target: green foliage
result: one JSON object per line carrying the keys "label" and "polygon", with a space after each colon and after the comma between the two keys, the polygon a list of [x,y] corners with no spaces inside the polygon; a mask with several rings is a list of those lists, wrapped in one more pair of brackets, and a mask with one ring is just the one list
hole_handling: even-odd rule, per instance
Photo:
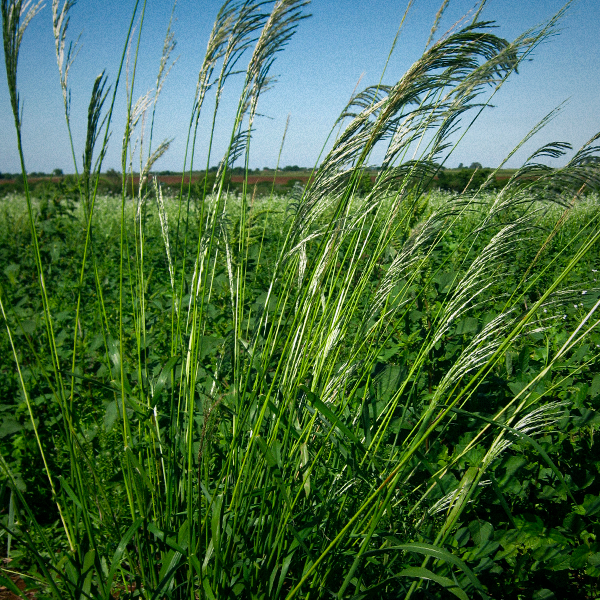
{"label": "green foliage", "polygon": [[359,179],[357,189],[357,193],[364,195],[368,194],[373,188],[373,181],[371,177],[368,173],[362,173]]}
{"label": "green foliage", "polygon": [[479,189],[483,184],[487,182],[486,189],[497,190],[502,187],[499,181],[493,176],[489,182],[488,180],[493,170],[478,168],[475,170],[473,166],[468,169],[462,169],[450,171],[446,170],[440,170],[437,175],[437,184],[441,190],[450,191],[461,193],[471,190],[471,191]]}
{"label": "green foliage", "polygon": [[[0,213],[0,305],[5,333],[0,338],[0,488],[2,541],[10,552],[11,568],[28,574],[47,598],[375,598],[599,596],[600,461],[597,442],[600,394],[597,272],[600,268],[600,165],[596,135],[561,170],[539,165],[539,155],[561,156],[567,146],[556,142],[541,149],[497,191],[489,189],[495,173],[467,170],[470,179],[453,195],[430,191],[449,142],[456,118],[477,105],[474,96],[499,86],[553,29],[555,21],[512,44],[491,34],[487,23],[472,23],[433,44],[398,84],[367,89],[353,97],[335,126],[341,131],[308,185],[281,196],[242,183],[234,195],[229,184],[237,160],[247,165],[258,103],[276,54],[289,41],[302,17],[305,1],[285,0],[272,4],[227,1],[217,18],[199,75],[188,139],[196,144],[199,112],[209,91],[216,93],[215,120],[222,91],[254,43],[231,128],[231,142],[217,169],[169,197],[149,174],[170,141],[141,151],[139,181],[128,168],[143,123],[132,85],[121,152],[127,187],[116,172],[104,177],[119,186],[117,195],[100,196],[101,170],[121,69],[109,93],[102,76],[96,80],[90,108],[85,172],[34,192],[25,176],[23,195],[2,201]],[[2,1],[8,83],[16,100],[16,54],[24,28],[14,21],[21,3]],[[71,2],[53,3],[53,21],[67,126],[70,131],[65,39]],[[154,102],[158,97],[174,43],[168,28]],[[387,142],[383,167],[374,173],[366,167],[376,145]],[[428,147],[416,156],[413,144],[426,132],[437,131]],[[182,172],[194,174],[191,144]],[[21,164],[19,113],[14,112]]]}

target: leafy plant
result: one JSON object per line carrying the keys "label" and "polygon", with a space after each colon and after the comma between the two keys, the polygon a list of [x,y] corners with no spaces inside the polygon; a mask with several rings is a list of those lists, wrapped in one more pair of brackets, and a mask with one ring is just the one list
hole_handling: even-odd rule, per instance
{"label": "leafy plant", "polygon": [[[354,96],[334,126],[342,131],[312,175],[310,184],[295,195],[258,197],[248,182],[250,146],[261,93],[270,85],[272,64],[306,14],[304,0],[227,1],[218,13],[199,74],[182,173],[193,173],[199,116],[209,92],[215,92],[213,131],[223,89],[249,56],[227,150],[216,172],[197,185],[183,176],[177,198],[167,198],[149,173],[170,142],[155,146],[143,115],[155,110],[175,42],[168,25],[155,90],[135,101],[135,57],[129,66],[127,115],[122,139],[121,198],[99,198],[97,191],[128,44],[139,47],[145,3],[136,2],[117,78],[109,87],[103,74],[95,82],[90,103],[82,176],[77,178],[79,206],[52,219],[32,200],[24,167],[24,208],[18,254],[5,239],[0,305],[7,333],[2,339],[3,411],[12,415],[0,428],[2,495],[11,507],[1,524],[16,565],[34,577],[42,595],[58,598],[147,598],[442,597],[547,595],[558,580],[591,597],[597,591],[598,469],[593,438],[598,422],[597,334],[599,213],[595,194],[600,183],[597,135],[559,169],[544,167],[539,158],[563,156],[569,145],[553,143],[533,154],[500,191],[489,193],[496,170],[451,195],[430,192],[462,115],[480,108],[542,41],[551,36],[563,12],[511,43],[494,35],[478,10],[472,22],[437,39],[395,84],[368,88]],[[5,61],[22,166],[17,70],[19,43],[38,6],[24,13],[21,1],[1,0]],[[69,132],[68,70],[75,54],[65,51],[71,1],[52,4],[58,65]],[[245,182],[240,195],[228,194],[228,175],[237,160],[244,163]],[[375,146],[387,143],[383,164],[373,182],[367,166]],[[40,489],[52,511],[35,504]],[[139,183],[132,187],[134,161],[139,161]],[[135,18],[140,18],[137,40],[131,39]],[[20,219],[6,210],[5,223]],[[210,137],[205,173],[213,151]]]}

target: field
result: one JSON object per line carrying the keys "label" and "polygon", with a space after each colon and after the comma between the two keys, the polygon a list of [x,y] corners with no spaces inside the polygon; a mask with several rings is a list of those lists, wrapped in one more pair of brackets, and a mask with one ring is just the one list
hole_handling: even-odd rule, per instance
{"label": "field", "polygon": [[[146,150],[143,172],[127,176],[133,136],[142,122],[132,99],[124,136],[120,194],[100,195],[101,158],[111,124],[110,99],[99,76],[92,96],[83,171],[37,190],[23,182],[23,192],[0,197],[0,413],[0,539],[3,564],[0,594],[53,599],[394,598],[597,598],[600,594],[600,336],[597,311],[600,304],[600,165],[596,135],[559,168],[545,167],[542,158],[564,156],[566,144],[548,144],[497,186],[498,171],[465,170],[466,184],[457,192],[439,191],[441,166],[456,120],[484,89],[502,84],[531,49],[551,34],[554,23],[509,44],[477,22],[438,40],[397,84],[359,92],[345,110],[341,132],[310,178],[284,190],[254,181],[247,162],[254,116],[272,61],[301,19],[304,2],[285,0],[272,5],[271,17],[252,3],[228,2],[217,20],[201,73],[196,112],[215,80],[217,98],[235,62],[255,40],[228,150],[213,177],[168,193],[150,173],[169,144]],[[18,38],[21,3],[1,2],[7,71],[21,159],[15,61],[7,59]],[[68,90],[61,48],[70,4],[53,3],[60,79]],[[389,143],[385,161],[374,173],[365,166],[376,143]],[[246,159],[242,182],[227,172]]]}

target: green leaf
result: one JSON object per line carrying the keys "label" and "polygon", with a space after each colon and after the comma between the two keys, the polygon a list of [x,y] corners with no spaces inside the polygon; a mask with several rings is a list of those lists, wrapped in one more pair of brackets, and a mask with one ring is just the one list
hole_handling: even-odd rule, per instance
{"label": "green leaf", "polygon": [[279,578],[277,590],[274,597],[278,598],[282,588],[293,557],[295,552],[296,551],[292,551],[284,560],[282,566],[281,573]]}
{"label": "green leaf", "polygon": [[337,427],[346,437],[349,440],[364,454],[366,451],[361,442],[355,435],[324,402],[317,398],[315,394],[309,390],[306,386],[301,385],[300,388],[306,395],[311,404],[331,423]]}
{"label": "green leaf", "polygon": [[287,507],[291,509],[291,504],[289,496],[288,488],[281,472],[276,458],[266,444],[264,440],[261,436],[257,436],[256,439],[260,449],[264,456],[268,466],[273,471],[275,482],[284,500]]}
{"label": "green leaf", "polygon": [[470,495],[473,482],[475,481],[480,473],[479,467],[469,467],[463,476],[456,490],[451,504],[452,508],[444,524],[444,529],[451,528],[459,517],[467,503]]}
{"label": "green leaf", "polygon": [[450,271],[437,274],[433,280],[439,284],[439,293],[445,294],[449,292],[452,288],[456,279],[457,279],[457,275],[454,271]]}
{"label": "green leaf", "polygon": [[528,464],[527,460],[521,456],[510,456],[503,464],[505,472],[501,479],[499,483],[500,488],[504,488],[515,479],[516,473],[523,467]]}
{"label": "green leaf", "polygon": [[597,496],[586,494],[584,499],[583,506],[585,510],[585,516],[592,516],[600,511],[600,496]]}
{"label": "green leaf", "polygon": [[591,566],[596,567],[600,566],[600,552],[598,552],[589,556],[588,557],[588,562]]}
{"label": "green leaf", "polygon": [[203,582],[203,588],[206,593],[209,600],[216,600],[216,597],[211,588],[207,578],[204,578],[202,584]]}
{"label": "green leaf", "polygon": [[21,332],[31,336],[34,334],[37,327],[36,321],[27,319],[20,322],[20,328],[19,332]]}
{"label": "green leaf", "polygon": [[61,488],[65,491],[67,495],[74,504],[76,506],[83,511],[83,507],[79,499],[65,478],[61,476],[59,479],[61,484]]}
{"label": "green leaf", "polygon": [[4,268],[4,272],[7,277],[12,285],[17,285],[17,279],[19,272],[20,266],[13,263]]}
{"label": "green leaf", "polygon": [[179,566],[182,557],[181,553],[171,549],[166,556],[159,574],[159,578],[160,582],[152,598],[159,598],[160,596],[159,592],[170,582],[175,572]]}
{"label": "green leaf", "polygon": [[126,447],[125,451],[126,455],[131,467],[139,474],[142,481],[150,492],[154,495],[155,491],[154,486],[143,468],[132,451],[130,447]]}
{"label": "green leaf", "polygon": [[9,418],[4,419],[0,427],[0,438],[2,438],[22,430],[23,426],[14,419],[9,417]]}
{"label": "green leaf", "polygon": [[93,548],[85,554],[83,564],[83,574],[84,574],[93,566],[95,559],[96,552]]}
{"label": "green leaf", "polygon": [[470,539],[470,532],[467,527],[463,527],[458,529],[454,536],[456,543],[459,548],[465,547]]}
{"label": "green leaf", "polygon": [[520,431],[491,419],[463,410],[452,407],[449,409],[458,414],[462,414],[479,419],[506,430],[511,432],[516,436],[530,443],[543,458],[554,473],[564,486],[568,495],[575,504],[576,502],[568,486],[561,473],[545,451],[536,440],[521,431]]}
{"label": "green leaf", "polygon": [[509,506],[499,486],[497,481],[491,471],[489,474],[493,490],[497,497],[512,527],[516,529],[517,527],[513,517]]}
{"label": "green leaf", "polygon": [[110,592],[112,588],[112,583],[117,570],[121,564],[121,560],[127,546],[136,532],[144,522],[144,518],[138,518],[130,527],[120,541],[114,554],[111,562],[111,566],[107,580],[106,588],[107,594],[104,600],[111,600],[111,596]]}
{"label": "green leaf", "polygon": [[379,393],[379,397],[385,401],[388,401],[395,393],[398,387],[403,371],[402,367],[394,365],[387,365],[383,371],[383,372],[376,376],[376,380]]}
{"label": "green leaf", "polygon": [[455,334],[459,335],[473,333],[477,333],[479,326],[479,319],[472,317],[468,317],[458,322],[456,329]]}
{"label": "green leaf", "polygon": [[505,360],[506,370],[509,376],[512,375],[513,369],[513,357],[512,359],[513,354],[511,351],[507,351],[505,356]]}
{"label": "green leaf", "polygon": [[364,557],[385,553],[390,553],[394,550],[399,550],[418,553],[427,556],[444,561],[457,567],[464,573],[481,594],[484,599],[488,599],[484,589],[472,570],[460,559],[454,555],[440,547],[423,543],[409,543],[390,546],[376,550],[365,552]]}
{"label": "green leaf", "polygon": [[185,549],[174,541],[173,538],[167,537],[166,532],[159,529],[155,523],[150,523],[147,528],[149,532],[154,535],[168,546],[174,550],[184,555],[186,554]]}
{"label": "green leaf", "polygon": [[221,512],[223,500],[223,496],[220,494],[215,497],[212,507],[211,529],[212,539],[212,543],[217,560],[220,556],[221,525]]}
{"label": "green leaf", "polygon": [[90,592],[93,574],[94,574],[92,568],[94,564],[96,553],[95,549],[91,549],[85,554],[83,564],[83,569],[81,575],[85,575],[85,578],[82,589],[82,595],[85,597],[89,597],[89,592]]}
{"label": "green leaf", "polygon": [[290,434],[296,439],[300,439],[299,433],[295,426],[291,423],[290,423],[287,415],[285,411],[279,408],[269,399],[267,402],[268,407],[277,418],[281,420],[281,421],[285,426],[286,431]]}
{"label": "green leaf", "polygon": [[14,594],[19,597],[23,598],[27,600],[27,596],[15,585],[13,581],[8,578],[3,577],[5,576],[0,575],[0,584],[10,590]]}
{"label": "green leaf", "polygon": [[414,577],[426,580],[430,580],[436,582],[446,590],[461,600],[469,600],[469,599],[465,592],[454,582],[451,579],[441,576],[435,574],[428,569],[421,567],[411,567],[401,571],[398,575],[398,577]]}
{"label": "green leaf", "polygon": [[201,344],[200,348],[199,357],[202,361],[206,356],[213,355],[217,351],[219,347],[223,345],[224,338],[220,337],[204,336],[204,334],[201,338]]}
{"label": "green leaf", "polygon": [[165,386],[170,373],[178,362],[179,362],[180,358],[179,356],[172,356],[166,363],[161,370],[160,374],[157,379],[154,385],[153,392],[153,396],[157,396],[161,393]]}
{"label": "green leaf", "polygon": [[484,522],[478,520],[469,523],[468,528],[471,533],[472,538],[475,545],[478,546],[488,541],[493,534],[493,528],[490,523]]}
{"label": "green leaf", "polygon": [[573,419],[573,423],[577,428],[581,428],[585,426],[590,426],[595,425],[600,423],[600,413],[584,408],[580,408],[581,415]]}
{"label": "green leaf", "polygon": [[588,558],[591,554],[590,548],[587,545],[583,544],[576,548],[571,552],[570,565],[572,569],[580,569],[584,567],[587,563]]}
{"label": "green leaf", "polygon": [[118,407],[117,406],[117,402],[113,400],[114,401],[109,402],[106,408],[106,412],[104,418],[104,427],[106,432],[110,432],[114,426],[114,424],[119,415]]}

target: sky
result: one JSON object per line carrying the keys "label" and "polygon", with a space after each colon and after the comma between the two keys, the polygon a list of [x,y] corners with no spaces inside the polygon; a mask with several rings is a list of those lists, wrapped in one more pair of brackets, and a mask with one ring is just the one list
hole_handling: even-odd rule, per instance
{"label": "sky", "polygon": [[[250,168],[275,168],[288,116],[290,121],[279,165],[313,166],[318,160],[333,125],[354,91],[380,82],[394,85],[423,52],[441,0],[415,0],[403,25],[398,42],[386,66],[391,47],[407,5],[407,0],[313,0],[306,12],[310,13],[271,68],[278,82],[262,97],[250,154]],[[532,127],[557,106],[567,101],[558,115],[505,164],[517,168],[537,148],[551,141],[567,141],[577,149],[600,130],[600,8],[599,0],[575,0],[561,21],[559,34],[544,42],[493,97],[493,108],[485,109],[444,163],[449,168],[474,162],[490,167],[499,165]],[[23,106],[23,141],[27,172],[48,172],[58,168],[69,174],[75,171],[66,127],[52,32],[51,0],[45,0],[46,4],[25,32],[19,58],[18,87]],[[178,0],[173,28],[177,45],[173,55],[178,58],[165,83],[156,111],[154,140],[173,139],[170,149],[156,164],[154,170],[182,171],[187,132],[199,70],[220,0]],[[95,77],[105,69],[110,85],[115,79],[135,0],[79,0],[72,10],[67,40],[79,39],[80,49],[69,75],[73,139],[79,169],[85,141],[88,102]],[[480,18],[496,22],[495,34],[510,40],[548,19],[565,5],[563,0],[488,0]],[[164,39],[172,8],[170,1],[147,0],[133,97],[138,97],[154,87]],[[21,172],[4,68],[0,70],[0,173]],[[223,94],[222,113],[217,121],[212,166],[224,154],[241,82],[240,75]],[[103,172],[110,168],[120,170],[120,151],[126,112],[125,86],[121,81]],[[206,166],[211,114],[209,102],[203,110],[195,153],[196,169]],[[437,32],[443,33],[476,7],[474,1],[450,0]],[[566,158],[546,161],[552,166],[561,166]],[[377,152],[370,162],[377,163]]]}

